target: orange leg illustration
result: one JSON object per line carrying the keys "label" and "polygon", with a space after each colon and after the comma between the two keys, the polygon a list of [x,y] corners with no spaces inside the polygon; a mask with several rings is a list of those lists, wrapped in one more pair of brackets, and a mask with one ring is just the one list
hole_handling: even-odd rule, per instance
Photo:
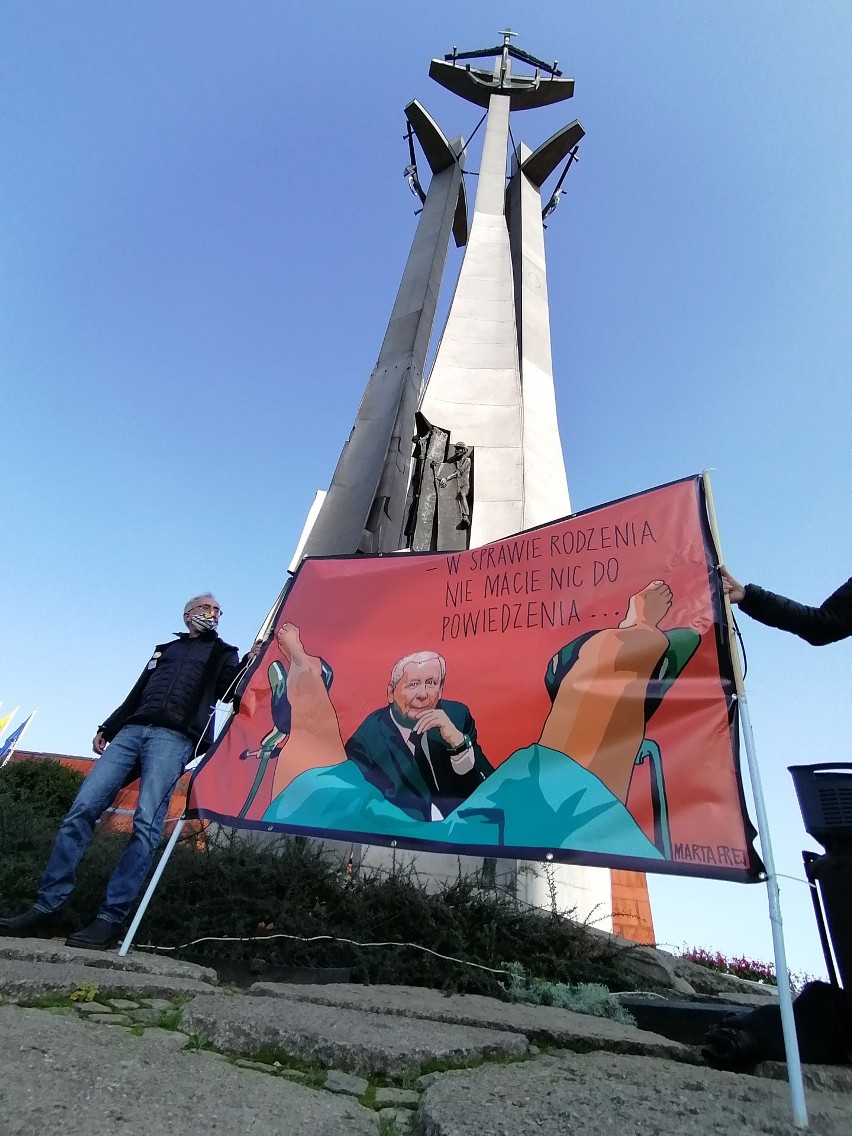
{"label": "orange leg illustration", "polygon": [[287,691],[292,713],[290,733],[277,761],[272,792],[273,800],[301,773],[318,766],[332,766],[344,761],[346,757],[336,714],[323,679],[321,658],[307,654],[302,644],[298,627],[290,623],[284,623],[276,634],[277,644],[284,657],[287,674]]}
{"label": "orange leg illustration", "polygon": [[654,581],[630,598],[628,613],[618,628],[603,629],[590,637],[581,647],[575,662],[562,681],[540,737],[541,744],[564,753],[596,775],[620,801],[626,802],[635,759],[644,737],[645,727],[644,703],[649,681],[669,645],[666,636],[658,627],[673,603],[671,589],[662,581]]}

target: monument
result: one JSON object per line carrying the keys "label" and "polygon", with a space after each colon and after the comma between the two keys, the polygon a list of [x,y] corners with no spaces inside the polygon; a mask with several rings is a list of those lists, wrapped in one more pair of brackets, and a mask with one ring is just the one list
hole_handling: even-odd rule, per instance
{"label": "monument", "polygon": [[[310,521],[298,554],[320,555],[461,549],[478,546],[571,513],[571,508],[557,416],[552,363],[543,220],[555,209],[584,131],[578,120],[568,123],[535,149],[514,141],[509,115],[568,100],[575,84],[550,63],[517,49],[507,28],[497,46],[432,59],[429,75],[443,87],[483,109],[484,138],[470,225],[465,185],[466,144],[459,136],[450,140],[416,99],[405,107],[410,159],[404,173],[423,206],[380,353],[328,490]],[[613,874],[632,890],[636,938],[650,939],[650,911],[643,877],[596,868],[497,861],[464,865],[514,890],[518,897],[536,905],[572,908],[604,929],[613,929]],[[429,376],[424,373],[450,237],[465,251],[452,302]],[[458,874],[458,857],[420,852],[410,854],[420,875],[454,879]],[[361,862],[384,865],[391,855],[385,848],[361,847]],[[414,145],[416,138],[432,174],[428,190],[422,188]],[[542,186],[562,166],[551,196],[543,201]]]}

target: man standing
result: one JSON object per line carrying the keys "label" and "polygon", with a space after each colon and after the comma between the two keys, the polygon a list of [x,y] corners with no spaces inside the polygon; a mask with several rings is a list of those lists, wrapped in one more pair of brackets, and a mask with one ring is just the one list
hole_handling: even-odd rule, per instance
{"label": "man standing", "polygon": [[389,705],[370,714],[345,746],[346,755],[359,766],[363,774],[389,801],[414,818],[427,821],[443,819],[472,793],[494,770],[478,745],[474,720],[466,705],[441,698],[447,668],[444,658],[436,652],[426,651],[405,656],[394,665],[387,691]]}
{"label": "man standing", "polygon": [[213,594],[205,593],[187,601],[183,616],[187,629],[170,642],[156,646],[142,674],[123,703],[99,727],[92,744],[98,758],[61,825],[45,869],[34,906],[20,916],[0,918],[0,936],[29,936],[46,928],[73,890],[77,866],[92,838],[96,822],[123,787],[139,775],[140,785],[131,838],[109,881],[105,900],[94,923],[68,937],[66,945],[108,950],[117,945],[122,924],[144,880],[160,838],[171,795],[188,761],[211,745],[213,712],[217,700],[230,700],[241,667],[237,649],[218,638],[217,629],[221,609]]}

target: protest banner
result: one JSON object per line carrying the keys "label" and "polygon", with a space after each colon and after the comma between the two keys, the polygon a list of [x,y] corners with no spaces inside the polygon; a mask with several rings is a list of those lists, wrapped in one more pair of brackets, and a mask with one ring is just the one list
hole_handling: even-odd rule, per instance
{"label": "protest banner", "polygon": [[754,849],[740,779],[737,709],[726,623],[701,477],[691,477],[482,547],[460,552],[305,559],[274,620],[274,634],[251,671],[238,712],[194,773],[187,815],[251,829],[474,855],[542,859],[745,881],[760,879],[764,868]]}

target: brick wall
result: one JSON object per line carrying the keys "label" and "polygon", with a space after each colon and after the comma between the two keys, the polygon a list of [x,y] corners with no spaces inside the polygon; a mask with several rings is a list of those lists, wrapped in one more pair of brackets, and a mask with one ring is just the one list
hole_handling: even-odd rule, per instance
{"label": "brick wall", "polygon": [[[103,815],[99,826],[101,830],[121,832],[131,830],[133,813],[137,804],[139,784],[138,779],[120,791],[113,804]],[[55,761],[68,768],[73,769],[86,775],[93,767],[97,759],[94,755],[90,757],[22,750],[14,750],[11,762],[32,760]],[[182,815],[185,807],[190,775],[186,773],[180,780],[170,801],[165,828],[166,834]]]}

